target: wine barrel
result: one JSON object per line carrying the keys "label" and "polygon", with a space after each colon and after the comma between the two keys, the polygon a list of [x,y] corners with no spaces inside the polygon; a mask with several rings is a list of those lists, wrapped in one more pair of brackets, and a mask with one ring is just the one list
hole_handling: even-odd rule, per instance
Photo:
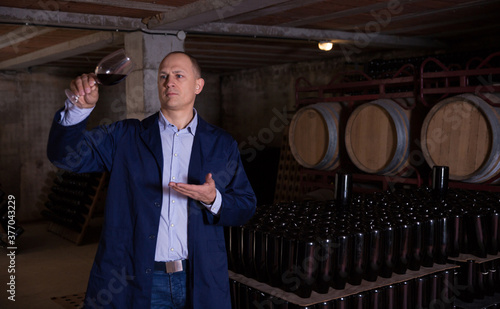
{"label": "wine barrel", "polygon": [[[424,157],[430,167],[436,166],[449,166],[449,179],[473,183],[483,183],[500,174],[500,109],[492,106],[476,95],[470,94],[461,94],[441,101],[431,108],[424,120],[421,130],[421,146]],[[487,93],[488,98],[493,101],[500,102],[497,96]]]}
{"label": "wine barrel", "polygon": [[384,99],[380,99],[361,105],[352,112],[347,122],[345,137],[346,151],[353,164],[361,170],[370,173],[382,175],[395,175],[402,171],[408,164],[410,148],[410,133],[408,111],[392,100]]}
{"label": "wine barrel", "polygon": [[339,115],[341,107],[340,103],[317,103],[302,108],[297,111],[291,120],[289,132],[289,141],[291,152],[297,162],[301,165],[307,168],[321,170],[333,170],[339,166],[339,142],[338,137],[339,119]]}

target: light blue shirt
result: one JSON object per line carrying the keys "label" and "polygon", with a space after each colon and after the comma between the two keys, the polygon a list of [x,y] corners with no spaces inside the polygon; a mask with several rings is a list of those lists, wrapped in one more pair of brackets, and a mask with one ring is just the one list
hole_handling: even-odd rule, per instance
{"label": "light blue shirt", "polygon": [[[168,186],[169,182],[176,182],[187,183],[189,164],[193,142],[196,131],[198,120],[198,115],[194,108],[194,116],[191,122],[184,128],[180,130],[172,124],[160,113],[159,120],[159,124],[164,163],[162,184],[163,188],[162,205],[157,238],[155,257],[155,261],[170,261],[188,258],[187,234],[188,216],[188,198],[172,189]],[[82,121],[89,116],[93,109],[80,109],[68,100],[65,103],[66,108],[61,113],[61,119],[60,124],[67,126],[76,124]],[[202,203],[205,207],[215,215],[218,215],[222,202],[222,197],[219,191],[216,189],[216,199],[212,205]]]}

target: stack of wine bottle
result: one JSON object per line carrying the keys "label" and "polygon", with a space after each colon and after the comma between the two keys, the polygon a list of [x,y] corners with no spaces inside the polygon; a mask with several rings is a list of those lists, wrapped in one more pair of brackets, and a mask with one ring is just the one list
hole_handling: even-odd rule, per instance
{"label": "stack of wine bottle", "polygon": [[404,274],[409,270],[418,271],[422,267],[431,267],[449,262],[449,257],[457,257],[461,254],[469,254],[479,257],[499,254],[500,195],[496,193],[450,189],[445,192],[425,186],[418,188],[369,194],[350,195],[348,203],[340,199],[328,201],[311,201],[280,203],[259,207],[252,220],[242,227],[233,227],[227,230],[227,238],[229,265],[232,271],[308,299],[313,291],[322,294],[328,293],[329,289],[344,289],[347,283],[351,285],[360,285],[363,279],[370,282],[376,281],[378,277],[389,278],[394,274]]}
{"label": "stack of wine bottle", "polygon": [[99,183],[102,173],[84,173],[80,174],[67,172],[64,172],[55,178],[54,183],[48,196],[48,200],[45,204],[47,209],[43,209],[41,213],[46,219],[77,232],[81,232],[87,216],[89,212],[89,207],[92,203],[96,192],[96,188]]}
{"label": "stack of wine bottle", "polygon": [[418,309],[429,308],[458,309],[462,308],[454,304],[456,297],[459,293],[457,292],[455,271],[452,269],[437,272],[416,278],[406,280],[338,298],[305,305],[299,305],[279,297],[280,295],[274,295],[251,287],[235,280],[230,280],[230,284],[233,308],[246,309],[258,308],[275,309],[372,309]]}
{"label": "stack of wine bottle", "polygon": [[[456,53],[435,54],[418,57],[414,57],[393,59],[374,59],[366,63],[364,67],[364,72],[375,79],[393,78],[395,73],[404,65],[411,64],[414,68],[419,69],[424,61],[430,57],[435,58],[443,64],[450,70],[465,70],[468,64],[473,66],[471,68],[476,68],[472,65],[477,65],[496,50],[484,50],[484,51]],[[429,63],[424,69],[425,72],[430,72],[441,71],[444,69],[433,63]],[[494,67],[499,67],[499,59],[492,59],[491,65]],[[471,63],[474,59],[475,61]]]}

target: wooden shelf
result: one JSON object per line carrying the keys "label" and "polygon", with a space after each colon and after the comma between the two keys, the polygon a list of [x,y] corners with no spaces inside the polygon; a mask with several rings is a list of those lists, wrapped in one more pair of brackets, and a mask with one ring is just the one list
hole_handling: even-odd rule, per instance
{"label": "wooden shelf", "polygon": [[330,288],[327,294],[320,294],[314,291],[309,298],[302,298],[291,292],[287,292],[283,290],[244,276],[240,274],[229,271],[229,278],[237,281],[250,287],[270,295],[300,306],[310,306],[316,304],[354,295],[375,289],[422,277],[447,270],[459,268],[459,265],[449,264],[434,264],[434,267],[421,267],[419,271],[407,270],[406,274],[393,274],[391,278],[386,278],[378,277],[376,281],[370,282],[365,280],[364,279],[360,285],[354,285],[346,284],[345,289],[337,290],[330,287]]}

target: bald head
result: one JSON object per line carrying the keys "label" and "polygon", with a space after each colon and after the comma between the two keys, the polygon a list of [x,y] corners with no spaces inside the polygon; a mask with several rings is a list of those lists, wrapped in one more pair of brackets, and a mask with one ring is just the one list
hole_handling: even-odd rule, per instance
{"label": "bald head", "polygon": [[172,55],[183,55],[187,57],[190,61],[192,65],[194,73],[196,78],[201,78],[201,68],[196,58],[189,54],[182,51],[174,51],[167,54],[167,55],[163,60],[162,62],[167,58]]}

